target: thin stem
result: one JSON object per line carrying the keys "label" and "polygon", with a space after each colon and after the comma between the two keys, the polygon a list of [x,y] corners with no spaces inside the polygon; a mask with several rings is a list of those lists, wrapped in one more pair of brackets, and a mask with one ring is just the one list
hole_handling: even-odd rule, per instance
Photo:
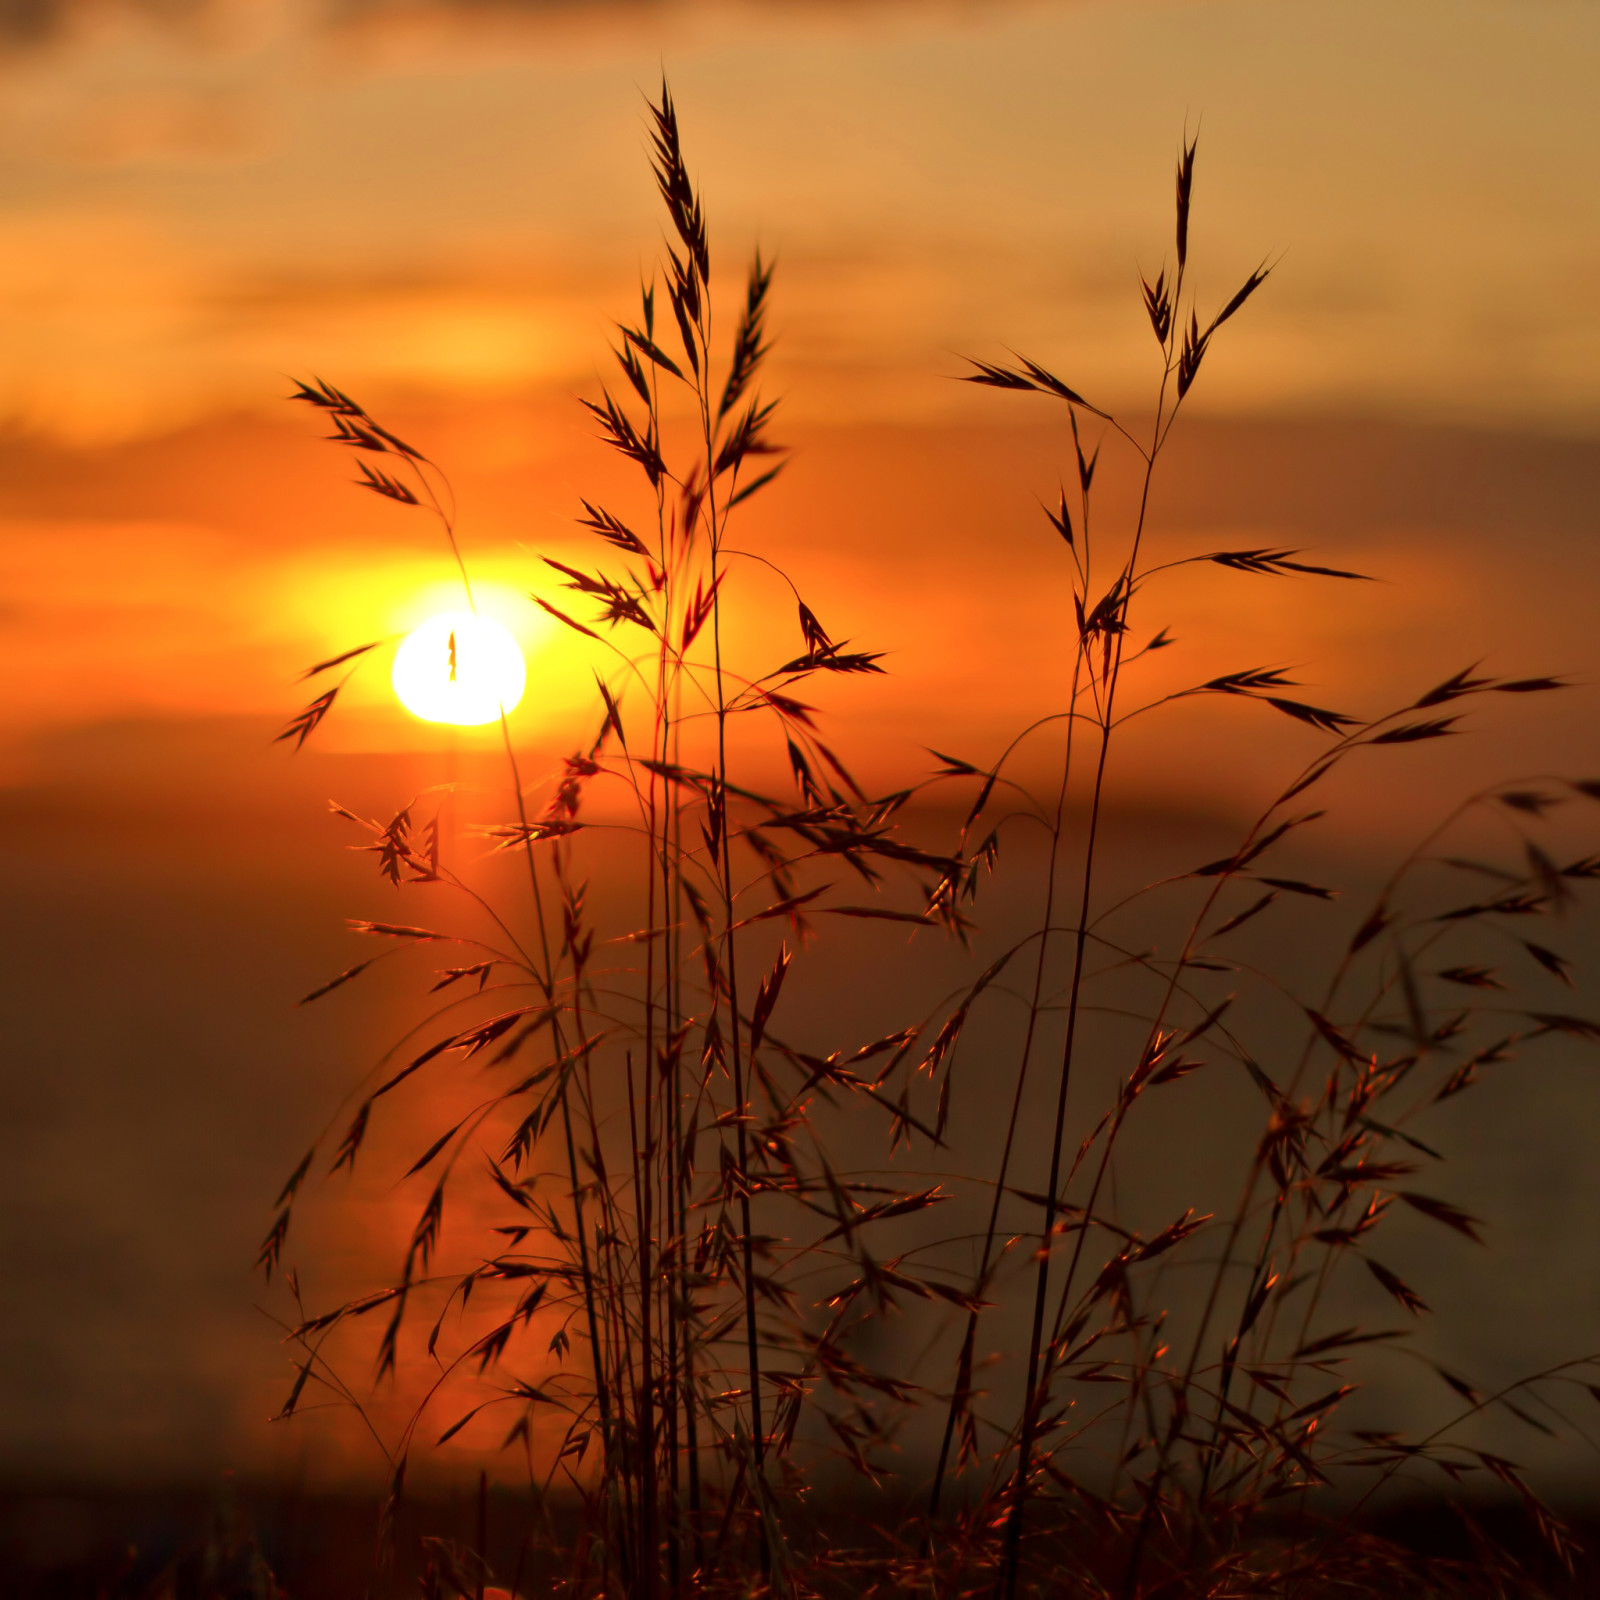
{"label": "thin stem", "polygon": [[[1123,598],[1112,620],[1119,626],[1107,645],[1107,662],[1102,674],[1101,737],[1094,777],[1068,1002],[1066,1037],[1063,1046],[1031,1326],[1022,1424],[1010,1511],[1006,1525],[1001,1587],[1005,1600],[1015,1600],[1022,1529],[1033,1450],[1043,1399],[1039,1376],[1051,1246],[1059,1198],[1058,1193],[1067,1108],[1077,1040],[1084,958],[1097,858],[1098,833],[1128,610],[1148,511],[1151,485],[1159,448],[1167,385],[1171,371],[1170,360],[1158,394],[1154,439],[1145,460],[1140,499],[1129,556],[1122,570]],[[1091,645],[1085,637],[1078,646],[1085,654]]]}

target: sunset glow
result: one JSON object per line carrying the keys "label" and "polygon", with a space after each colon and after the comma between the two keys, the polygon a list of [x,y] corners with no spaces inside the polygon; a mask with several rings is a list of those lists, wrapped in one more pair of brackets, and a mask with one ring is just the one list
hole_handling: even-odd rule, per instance
{"label": "sunset glow", "polygon": [[521,651],[509,632],[496,621],[464,611],[437,614],[408,636],[397,649],[390,677],[395,693],[406,709],[421,720],[472,727],[492,722],[516,707],[524,692],[526,673]]}
{"label": "sunset glow", "polygon": [[[8,881],[0,1318],[0,1594],[162,1595],[257,1556],[283,1598],[369,1593],[699,1600],[756,1592],[1082,1600],[1110,1580],[1131,1600],[1291,1581],[1310,1593],[1524,1593],[1494,1563],[1567,1559],[1533,1493],[1579,1516],[1576,1592],[1600,1593],[1600,1469],[1582,1434],[1600,1288],[1590,1237],[1600,1198],[1600,346],[1600,6],[1577,0],[987,0],[360,0],[15,0],[0,16],[0,592],[0,815]],[[1415,1527],[1416,1583],[1364,1580]]]}

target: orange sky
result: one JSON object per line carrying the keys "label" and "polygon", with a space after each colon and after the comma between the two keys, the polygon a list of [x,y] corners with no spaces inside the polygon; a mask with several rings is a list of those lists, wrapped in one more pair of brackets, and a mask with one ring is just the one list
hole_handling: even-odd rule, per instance
{"label": "orange sky", "polygon": [[[973,424],[1041,423],[1039,411],[953,384],[957,353],[1023,345],[1104,402],[1140,404],[1153,354],[1133,290],[1136,269],[1163,259],[1173,146],[1185,124],[1203,128],[1195,253],[1204,292],[1219,300],[1263,253],[1282,257],[1274,279],[1213,358],[1195,397],[1199,416],[1371,416],[1587,435],[1600,413],[1600,321],[1584,285],[1600,250],[1600,205],[1586,171],[1600,30],[1591,7],[1176,4],[364,7],[354,12],[221,0],[178,15],[115,5],[61,8],[55,28],[0,61],[0,399],[15,470],[3,518],[9,651],[54,665],[0,713],[8,771],[33,730],[129,715],[277,714],[303,660],[419,621],[449,573],[403,521],[338,486],[340,470],[282,404],[286,375],[319,371],[421,428],[466,495],[468,544],[511,597],[530,583],[531,551],[567,547],[575,498],[609,476],[570,399],[595,388],[607,330],[657,239],[639,100],[663,63],[674,78],[720,261],[736,271],[754,240],[779,257],[776,359],[791,437],[823,443],[762,519],[787,551],[811,553],[810,582],[880,595],[871,638],[913,665],[918,614],[944,609],[977,657],[1010,634],[1001,564],[975,586],[958,518],[925,518],[916,573],[883,563],[851,530],[864,492],[892,517],[928,474],[912,442],[894,459],[910,478],[887,494],[890,465],[844,444],[840,424],[917,425],[930,461]],[[971,451],[961,503],[1017,532],[1051,474],[1051,446],[1037,438],[1022,480],[1002,484]],[[572,710],[575,663],[561,654],[536,671],[524,720]],[[30,472],[79,474],[104,486],[74,510],[27,491]],[[378,745],[412,737],[383,701],[382,672],[371,673],[372,718],[340,736]],[[1434,570],[1430,606],[1468,600],[1469,574]],[[1344,642],[1312,632],[1326,680],[1349,676]],[[1301,604],[1271,595],[1262,650]],[[958,678],[917,692],[948,707],[964,695]],[[544,634],[525,603],[516,624],[534,649]],[[1238,537],[1300,537],[1284,520]]]}
{"label": "orange sky", "polygon": [[1227,0],[932,4],[362,4],[209,0],[178,10],[105,2],[62,6],[58,30],[0,64],[0,409],[21,422],[83,438],[147,432],[222,406],[261,407],[282,372],[316,364],[359,384],[508,394],[580,381],[592,370],[603,322],[655,239],[638,91],[670,71],[726,262],[758,237],[783,260],[784,366],[797,410],[946,411],[945,352],[1015,338],[1067,361],[1089,389],[1119,396],[1148,350],[1127,286],[1166,247],[1171,156],[1184,124],[1205,130],[1196,227],[1204,280],[1219,299],[1263,254],[1283,255],[1285,269],[1210,385],[1210,405],[1346,408],[1588,427],[1600,412],[1600,329],[1588,287],[1600,239],[1600,206],[1590,173],[1600,21],[1585,3],[1281,4]]}
{"label": "orange sky", "polygon": [[[811,563],[810,582],[881,597],[874,616],[847,624],[914,663],[917,615],[942,610],[977,656],[1010,634],[1002,566],[973,570],[955,517],[927,519],[914,573],[851,532],[863,492],[894,513],[970,424],[1042,423],[1038,411],[949,382],[960,353],[1024,346],[1102,402],[1140,404],[1152,369],[1134,277],[1167,248],[1172,154],[1184,125],[1203,128],[1195,254],[1203,295],[1219,301],[1264,253],[1280,260],[1274,279],[1212,358],[1195,398],[1199,416],[1369,416],[1587,436],[1600,418],[1600,314],[1588,287],[1600,249],[1600,202],[1589,174],[1600,25],[1591,6],[1180,4],[362,6],[351,10],[220,0],[175,13],[112,3],[60,7],[38,38],[14,39],[0,60],[0,408],[13,470],[1,523],[8,653],[54,664],[0,712],[6,771],[36,730],[129,715],[277,714],[306,658],[420,621],[446,571],[400,520],[339,487],[340,469],[282,403],[287,374],[322,373],[420,428],[468,497],[467,541],[511,595],[528,586],[531,552],[568,545],[575,497],[608,478],[570,396],[595,390],[608,325],[657,242],[639,92],[671,72],[721,262],[732,274],[756,240],[779,258],[774,371],[793,437],[814,451],[765,525]],[[1019,532],[1053,465],[1041,436],[1020,480],[1004,483],[968,449],[962,504]],[[526,717],[571,707],[574,663],[561,655],[536,672]],[[842,423],[921,428],[888,464],[845,444]],[[383,711],[380,671],[362,743],[406,742],[407,724]],[[62,473],[102,485],[73,508],[26,486]],[[1431,607],[1468,599],[1469,573],[1433,571]],[[1339,681],[1347,642],[1333,623],[1317,671]],[[1273,595],[1256,633],[1298,615]],[[525,604],[518,625],[531,648],[542,634]],[[961,677],[922,698],[961,701]],[[1290,526],[1230,532],[1299,538]]]}

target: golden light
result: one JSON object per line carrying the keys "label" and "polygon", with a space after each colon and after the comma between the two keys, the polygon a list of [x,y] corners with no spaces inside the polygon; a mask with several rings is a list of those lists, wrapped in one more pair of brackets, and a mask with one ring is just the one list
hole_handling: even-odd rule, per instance
{"label": "golden light", "polygon": [[519,703],[525,688],[525,668],[521,651],[509,631],[492,619],[465,610],[437,614],[403,640],[395,655],[390,679],[396,695],[407,710],[422,720],[466,726],[492,723]]}

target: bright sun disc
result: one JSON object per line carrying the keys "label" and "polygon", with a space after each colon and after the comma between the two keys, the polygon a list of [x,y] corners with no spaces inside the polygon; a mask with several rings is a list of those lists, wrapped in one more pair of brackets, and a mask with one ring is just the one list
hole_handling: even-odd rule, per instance
{"label": "bright sun disc", "polygon": [[464,611],[437,614],[409,635],[396,651],[390,680],[397,696],[406,709],[422,720],[466,726],[492,723],[519,703],[525,687],[525,669],[521,651],[509,631],[493,620]]}

